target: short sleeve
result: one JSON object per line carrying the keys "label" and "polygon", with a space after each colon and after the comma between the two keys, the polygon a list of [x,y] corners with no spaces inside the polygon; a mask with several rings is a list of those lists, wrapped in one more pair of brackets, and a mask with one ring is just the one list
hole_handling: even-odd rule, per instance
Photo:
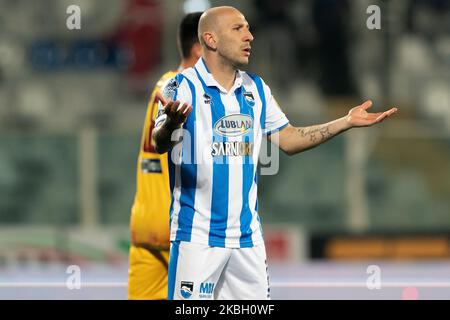
{"label": "short sleeve", "polygon": [[[187,82],[182,74],[178,74],[177,76],[168,80],[163,84],[161,92],[163,97],[168,101],[174,101],[178,100],[181,101],[180,106],[185,102],[191,104],[192,96],[191,98],[191,93],[188,87]],[[158,103],[158,109],[155,121],[155,127],[161,124],[166,120],[167,116],[164,112],[164,107],[160,101]]]}
{"label": "short sleeve", "polygon": [[277,102],[273,96],[269,87],[264,83],[263,84],[266,102],[265,123],[265,128],[262,132],[266,135],[269,135],[286,127],[289,123],[288,119],[281,109]]}

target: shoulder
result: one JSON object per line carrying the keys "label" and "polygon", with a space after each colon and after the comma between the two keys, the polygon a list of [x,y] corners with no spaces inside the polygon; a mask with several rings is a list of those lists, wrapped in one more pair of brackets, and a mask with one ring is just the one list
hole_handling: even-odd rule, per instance
{"label": "shoulder", "polygon": [[165,80],[165,81],[162,85],[161,91],[163,96],[167,99],[173,100],[174,97],[181,97],[182,101],[184,99],[188,100],[192,93],[194,85],[192,79],[196,71],[192,68],[188,68],[179,73],[173,73],[172,76]]}
{"label": "shoulder", "polygon": [[157,88],[161,89],[168,81],[169,80],[173,78],[177,75],[177,72],[173,71],[169,71],[162,75],[161,77],[158,81],[156,85]]}
{"label": "shoulder", "polygon": [[193,66],[189,68],[185,69],[181,74],[182,79],[179,80],[186,79],[187,81],[188,82],[193,82],[197,78],[197,74]]}
{"label": "shoulder", "polygon": [[161,93],[167,99],[172,99],[175,95],[175,94],[180,88],[182,84],[184,77],[181,73],[176,72],[172,71],[169,71],[161,77],[160,82],[159,80]]}
{"label": "shoulder", "polygon": [[175,86],[177,87],[183,85],[187,82],[191,82],[196,75],[196,71],[192,68],[188,68],[179,73],[175,72],[169,72],[164,75],[160,80],[162,88],[163,87],[169,85]]}
{"label": "shoulder", "polygon": [[166,86],[170,86],[177,89],[177,90],[186,91],[190,91],[195,90],[194,88],[199,85],[198,84],[197,74],[194,68],[187,68],[180,73],[176,74],[176,76],[170,79],[166,82]]}

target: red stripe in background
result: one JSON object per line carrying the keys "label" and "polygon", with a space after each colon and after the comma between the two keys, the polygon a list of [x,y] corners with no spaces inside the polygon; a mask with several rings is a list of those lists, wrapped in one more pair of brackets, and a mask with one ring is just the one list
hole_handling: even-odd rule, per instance
{"label": "red stripe in background", "polygon": [[153,130],[155,125],[155,121],[153,119],[153,114],[155,103],[159,101],[158,100],[157,97],[155,97],[151,106],[150,111],[149,109],[151,119],[150,124],[148,131],[148,133],[145,137],[144,145],[143,148],[144,152],[156,153],[156,151],[154,147],[151,143],[152,138],[151,140]]}

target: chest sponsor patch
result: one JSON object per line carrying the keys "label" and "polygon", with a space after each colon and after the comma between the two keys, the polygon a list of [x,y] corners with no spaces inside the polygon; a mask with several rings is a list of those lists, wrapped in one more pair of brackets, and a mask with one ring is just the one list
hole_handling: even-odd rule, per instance
{"label": "chest sponsor patch", "polygon": [[143,173],[162,173],[161,163],[159,159],[142,159],[141,164],[141,169]]}
{"label": "chest sponsor patch", "polygon": [[225,116],[220,119],[215,123],[214,128],[215,133],[222,136],[231,137],[243,136],[253,130],[253,119],[250,115],[240,114],[233,114]]}

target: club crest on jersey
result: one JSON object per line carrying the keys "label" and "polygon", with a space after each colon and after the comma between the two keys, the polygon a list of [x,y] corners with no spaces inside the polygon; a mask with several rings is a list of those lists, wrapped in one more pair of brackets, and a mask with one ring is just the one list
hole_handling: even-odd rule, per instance
{"label": "club crest on jersey", "polygon": [[254,96],[253,96],[252,92],[244,92],[243,94],[244,98],[249,105],[249,106],[253,107],[255,104]]}
{"label": "club crest on jersey", "polygon": [[181,281],[181,285],[180,290],[181,296],[186,299],[190,298],[193,292],[194,283],[189,281]]}
{"label": "club crest on jersey", "polygon": [[233,114],[225,116],[221,118],[216,122],[214,126],[214,130],[217,134],[228,137],[235,137],[245,135],[253,129],[253,118],[249,115],[243,114],[237,113],[239,114]]}
{"label": "club crest on jersey", "polygon": [[176,90],[179,86],[178,81],[174,78],[172,78],[167,84],[164,88],[162,92],[163,97],[167,100],[174,100],[174,98]]}

